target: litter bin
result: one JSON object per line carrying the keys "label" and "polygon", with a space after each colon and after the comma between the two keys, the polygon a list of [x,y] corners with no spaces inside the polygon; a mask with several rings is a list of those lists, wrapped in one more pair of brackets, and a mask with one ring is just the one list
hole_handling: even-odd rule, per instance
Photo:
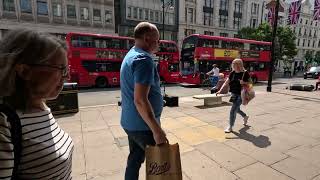
{"label": "litter bin", "polygon": [[63,88],[63,90],[62,90],[57,98],[53,100],[48,100],[46,103],[51,110],[54,115],[59,114],[76,113],[79,111],[78,98],[78,94],[77,83],[64,83]]}

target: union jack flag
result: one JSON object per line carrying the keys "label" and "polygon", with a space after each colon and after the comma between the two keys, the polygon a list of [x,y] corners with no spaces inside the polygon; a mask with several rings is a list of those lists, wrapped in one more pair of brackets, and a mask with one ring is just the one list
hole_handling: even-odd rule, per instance
{"label": "union jack flag", "polygon": [[320,0],[315,0],[314,5],[314,9],[313,20],[320,20]]}
{"label": "union jack flag", "polygon": [[297,0],[299,1],[292,2],[290,5],[289,10],[288,23],[291,24],[297,24],[300,16],[301,8],[301,4],[302,0]]}
{"label": "union jack flag", "polygon": [[273,27],[273,25],[275,18],[275,7],[270,7],[268,10],[267,19],[270,25]]}

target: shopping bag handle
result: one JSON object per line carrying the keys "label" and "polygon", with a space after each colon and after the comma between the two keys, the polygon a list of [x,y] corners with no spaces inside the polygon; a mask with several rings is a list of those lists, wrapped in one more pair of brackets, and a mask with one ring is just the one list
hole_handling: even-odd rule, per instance
{"label": "shopping bag handle", "polygon": [[160,144],[156,144],[156,146],[160,146],[164,145],[169,144],[169,141],[166,137],[166,142]]}

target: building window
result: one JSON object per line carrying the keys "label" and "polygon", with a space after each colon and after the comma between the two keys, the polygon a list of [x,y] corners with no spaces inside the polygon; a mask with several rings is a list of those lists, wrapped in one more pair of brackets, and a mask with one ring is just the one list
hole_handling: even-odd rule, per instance
{"label": "building window", "polygon": [[235,12],[238,13],[242,13],[242,2],[240,1],[235,1]]}
{"label": "building window", "polygon": [[220,0],[220,10],[228,10],[228,0]]}
{"label": "building window", "polygon": [[20,4],[21,12],[26,13],[32,13],[32,9],[31,0],[20,0]]}
{"label": "building window", "polygon": [[236,18],[235,16],[234,21],[234,29],[235,29],[239,30],[241,27],[241,18]]}
{"label": "building window", "polygon": [[302,45],[304,48],[305,44],[305,39],[303,39],[303,43]]}
{"label": "building window", "polygon": [[185,29],[185,36],[188,36],[192,34],[195,34],[197,32],[193,29]]}
{"label": "building window", "polygon": [[106,10],[105,13],[105,19],[106,23],[112,23],[112,11]]}
{"label": "building window", "polygon": [[96,21],[101,21],[101,10],[99,9],[93,9],[93,20]]}
{"label": "building window", "polygon": [[194,9],[192,8],[188,8],[187,18],[187,22],[192,23],[194,23]]}
{"label": "building window", "polygon": [[220,36],[223,37],[228,37],[228,34],[226,33],[220,33]]}
{"label": "building window", "polygon": [[219,20],[219,27],[223,27],[226,28],[227,26],[228,16],[220,15]]}
{"label": "building window", "polygon": [[213,14],[212,13],[208,13],[204,12],[204,25],[209,25],[209,26],[213,25]]}
{"label": "building window", "polygon": [[70,18],[76,18],[76,12],[75,5],[67,5],[67,17]]}
{"label": "building window", "polygon": [[132,14],[131,10],[132,12],[131,7],[128,7],[127,10],[127,17],[130,18],[131,18]]}
{"label": "building window", "polygon": [[313,42],[313,46],[311,47],[315,48],[315,39]]}
{"label": "building window", "polygon": [[82,8],[80,8],[80,14],[81,20],[89,20],[89,12],[88,8],[84,7]]}
{"label": "building window", "polygon": [[257,19],[251,19],[251,26],[252,28],[256,28],[257,24]]}
{"label": "building window", "polygon": [[159,22],[159,12],[156,11],[155,14],[155,21],[158,22]]}
{"label": "building window", "polygon": [[150,14],[150,21],[154,21],[154,13],[151,9]]}
{"label": "building window", "polygon": [[301,37],[301,28],[299,28],[299,34]]}
{"label": "building window", "polygon": [[314,36],[315,38],[317,34],[315,30],[314,32]]}
{"label": "building window", "polygon": [[41,1],[37,1],[37,11],[38,15],[48,15],[48,7],[46,2]]}
{"label": "building window", "polygon": [[149,10],[147,9],[145,9],[145,20],[148,20],[149,18]]}
{"label": "building window", "polygon": [[320,46],[320,41],[319,39],[318,46],[319,48]]}
{"label": "building window", "polygon": [[308,20],[306,20],[305,24],[307,25],[308,24]]}
{"label": "building window", "polygon": [[208,31],[204,31],[204,34],[207,35],[214,36],[214,32]]}
{"label": "building window", "polygon": [[308,40],[308,47],[310,47],[310,40]]}
{"label": "building window", "polygon": [[143,17],[143,9],[139,9],[139,19],[141,19],[142,21]]}
{"label": "building window", "polygon": [[3,0],[3,10],[6,11],[14,12],[15,10],[15,5],[14,0]]}
{"label": "building window", "polygon": [[251,9],[251,14],[256,15],[258,15],[258,7],[259,9],[258,4],[254,3],[253,4],[252,2]]}
{"label": "building window", "polygon": [[163,18],[163,15],[161,11],[159,14],[159,19],[162,24],[163,19],[162,21]]}
{"label": "building window", "polygon": [[137,19],[138,17],[138,9],[139,8],[135,7],[133,9],[133,18]]}
{"label": "building window", "polygon": [[300,45],[300,39],[298,39],[297,44],[299,47]]}
{"label": "building window", "polygon": [[61,4],[58,4],[54,3],[53,5],[52,3],[53,12],[53,16],[60,17],[62,16],[62,8]]}
{"label": "building window", "polygon": [[213,7],[213,0],[205,0],[205,7]]}

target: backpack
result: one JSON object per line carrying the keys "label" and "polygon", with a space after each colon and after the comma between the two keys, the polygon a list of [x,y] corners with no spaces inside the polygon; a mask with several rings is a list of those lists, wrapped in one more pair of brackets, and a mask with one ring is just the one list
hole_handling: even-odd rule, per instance
{"label": "backpack", "polygon": [[21,157],[22,143],[22,129],[20,119],[15,110],[4,104],[0,104],[0,112],[7,116],[7,121],[10,123],[11,127],[11,131],[10,129],[11,135],[11,139],[14,149],[13,147],[14,155],[14,165],[12,173],[12,180],[17,180],[18,178],[18,166],[20,162]]}

